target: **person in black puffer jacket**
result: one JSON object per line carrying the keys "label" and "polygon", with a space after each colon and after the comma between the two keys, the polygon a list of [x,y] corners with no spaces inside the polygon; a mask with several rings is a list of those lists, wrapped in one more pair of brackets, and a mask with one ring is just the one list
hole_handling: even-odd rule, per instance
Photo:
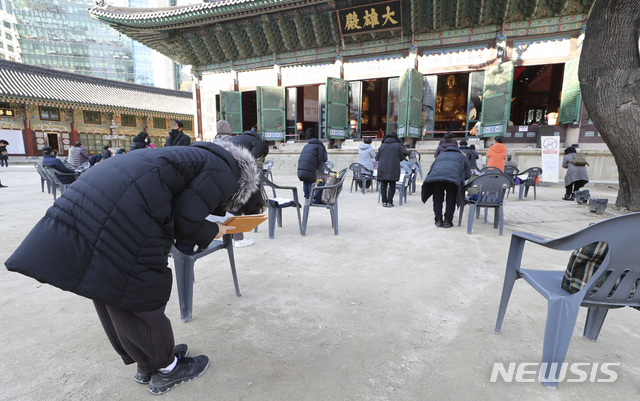
{"label": "person in black puffer jacket", "polygon": [[[468,160],[464,153],[459,150],[457,146],[451,146],[446,148],[434,161],[427,176],[424,181],[422,188],[422,200],[424,204],[433,194],[433,207],[435,218],[435,226],[448,228],[453,226],[453,216],[455,211],[456,205],[461,206],[464,202],[464,185],[466,180],[470,178],[471,172]],[[444,215],[444,223],[442,212],[443,206],[443,202],[447,203]]]}
{"label": "person in black puffer jacket", "polygon": [[376,156],[376,160],[379,161],[377,179],[380,183],[380,188],[383,207],[394,207],[393,200],[396,188],[396,182],[400,177],[400,163],[410,153],[401,142],[396,133],[389,133],[384,138]]}
{"label": "person in black puffer jacket", "polygon": [[147,148],[146,147],[149,141],[149,136],[147,132],[143,131],[142,131],[132,139],[132,142],[130,147],[130,151]]}
{"label": "person in black puffer jacket", "polygon": [[256,131],[256,126],[253,126],[251,130],[245,131],[243,134],[231,137],[227,140],[229,140],[237,145],[241,146],[250,150],[251,154],[257,159],[261,158],[263,155],[263,141],[260,135]]}
{"label": "person in black puffer jacket", "polygon": [[311,138],[301,151],[298,162],[297,176],[303,183],[303,190],[305,199],[309,199],[312,187],[317,178],[317,171],[323,163],[328,160],[326,149],[323,143],[318,138]]}
{"label": "person in black puffer jacket", "polygon": [[177,146],[188,146],[191,142],[191,138],[187,135],[183,133],[183,123],[179,120],[171,120],[170,125],[171,131],[168,136],[165,143],[164,147]]}
{"label": "person in black puffer jacket", "polygon": [[[169,381],[188,381],[202,374],[208,365],[208,357],[185,358],[186,346],[175,347],[171,324],[164,312],[172,287],[172,273],[168,265],[168,255],[175,239],[187,239],[204,248],[227,231],[228,227],[204,219],[210,214],[224,215],[226,211],[237,215],[259,213],[264,206],[260,189],[260,173],[250,152],[225,141],[215,142],[196,142],[190,146],[132,152],[98,164],[81,175],[54,203],[5,264],[9,270],[21,273],[64,290],[92,299],[109,340],[125,364],[138,363],[136,381],[149,384],[149,391],[159,394],[170,390]],[[176,359],[173,352],[177,352],[182,356]]]}

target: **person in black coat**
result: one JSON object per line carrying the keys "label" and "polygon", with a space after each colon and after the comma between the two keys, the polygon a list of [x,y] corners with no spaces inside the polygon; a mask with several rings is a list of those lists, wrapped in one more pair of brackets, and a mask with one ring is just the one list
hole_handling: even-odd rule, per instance
{"label": "person in black coat", "polygon": [[105,145],[103,148],[103,159],[105,160],[112,156],[111,150],[109,145]]}
{"label": "person in black coat", "polygon": [[191,380],[202,374],[208,366],[208,357],[185,358],[186,346],[175,347],[171,324],[164,312],[172,287],[172,273],[168,265],[168,256],[175,238],[183,238],[194,242],[201,247],[207,247],[213,239],[222,236],[230,227],[204,220],[209,214],[224,215],[227,211],[236,215],[259,213],[263,207],[259,173],[252,155],[247,150],[226,142],[197,142],[187,147],[139,150],[114,158],[107,163],[101,163],[83,173],[55,202],[6,262],[7,268],[68,291],[92,299],[109,340],[125,364],[138,363],[136,381],[149,384],[149,392],[162,394],[181,382]]}
{"label": "person in black coat", "polygon": [[170,125],[171,131],[168,136],[164,146],[166,147],[171,146],[188,146],[191,142],[191,138],[187,135],[183,133],[183,123],[179,120],[171,120]]}
{"label": "person in black coat", "polygon": [[[42,167],[49,167],[54,169],[58,172],[56,172],[54,172],[61,183],[65,184],[69,184],[73,183],[76,179],[75,171],[65,166],[64,163],[55,156],[53,147],[49,146],[45,146],[42,150],[43,150],[43,154]],[[59,172],[64,174],[56,173]]]}
{"label": "person in black coat", "polygon": [[249,149],[253,156],[257,159],[263,157],[264,146],[263,145],[263,141],[260,135],[256,131],[255,125],[251,130],[245,131],[243,134],[231,137],[227,139],[236,144],[245,148]]}
{"label": "person in black coat", "polygon": [[479,158],[479,154],[475,149],[475,145],[468,146],[468,142],[464,139],[461,139],[459,148],[461,152],[463,152],[467,158],[471,169],[478,170],[477,161]]}
{"label": "person in black coat", "polygon": [[[425,180],[422,187],[422,200],[424,204],[433,194],[433,207],[435,218],[435,226],[448,228],[453,226],[453,217],[456,205],[461,206],[464,202],[464,184],[471,174],[469,163],[465,155],[456,147],[448,147],[435,159]],[[443,202],[447,203],[444,215],[444,222],[442,212],[443,206]]]}
{"label": "person in black coat", "polygon": [[396,188],[396,182],[400,177],[400,162],[411,153],[402,144],[396,133],[389,133],[384,138],[376,156],[376,160],[379,161],[377,175],[377,179],[380,183],[380,188],[383,207],[394,207],[393,200]]}
{"label": "person in black coat", "polygon": [[130,151],[146,148],[148,143],[150,142],[148,133],[144,131],[141,131],[140,133],[135,136],[132,140],[131,146],[130,147]]}
{"label": "person in black coat", "polygon": [[317,177],[317,171],[328,158],[324,144],[318,138],[311,138],[301,151],[298,162],[297,173],[298,178],[303,182],[303,190],[305,199],[309,199],[311,190]]}

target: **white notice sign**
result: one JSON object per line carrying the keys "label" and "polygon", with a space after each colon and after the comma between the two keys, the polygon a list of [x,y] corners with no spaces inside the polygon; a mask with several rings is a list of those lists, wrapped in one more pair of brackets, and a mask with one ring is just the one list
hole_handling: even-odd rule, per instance
{"label": "white notice sign", "polygon": [[543,171],[541,180],[545,182],[550,182],[557,183],[559,179],[559,162],[560,136],[541,136],[541,167]]}

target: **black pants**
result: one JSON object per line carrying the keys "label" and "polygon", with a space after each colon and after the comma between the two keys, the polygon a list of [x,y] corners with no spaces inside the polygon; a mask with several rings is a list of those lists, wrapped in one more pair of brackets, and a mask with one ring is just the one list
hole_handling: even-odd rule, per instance
{"label": "black pants", "polygon": [[442,221],[443,202],[447,203],[444,215],[444,221],[452,222],[456,206],[457,188],[456,184],[445,182],[436,182],[432,184],[433,193],[432,197],[434,214],[437,221]]}
{"label": "black pants", "polygon": [[170,365],[174,360],[174,337],[171,324],[164,312],[165,306],[150,312],[136,312],[117,308],[94,301],[94,305],[107,336],[113,347],[127,365],[137,362],[139,370],[144,373],[150,373]]}
{"label": "black pants", "polygon": [[566,196],[569,197],[573,195],[576,191],[581,190],[579,189],[583,187],[589,182],[585,180],[579,180],[572,183],[565,187],[566,189]]}
{"label": "black pants", "polygon": [[393,200],[396,189],[396,181],[380,180],[380,186],[382,203],[388,203],[393,204]]}

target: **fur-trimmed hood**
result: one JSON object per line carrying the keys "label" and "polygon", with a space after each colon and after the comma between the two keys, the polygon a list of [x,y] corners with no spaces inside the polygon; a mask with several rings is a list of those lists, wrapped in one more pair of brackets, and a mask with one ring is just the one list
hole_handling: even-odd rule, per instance
{"label": "fur-trimmed hood", "polygon": [[260,190],[260,172],[253,156],[250,151],[227,140],[214,140],[214,144],[219,146],[229,152],[236,161],[240,170],[240,175],[238,178],[238,188],[230,200],[225,205],[225,209],[231,213],[238,212],[255,192]]}

